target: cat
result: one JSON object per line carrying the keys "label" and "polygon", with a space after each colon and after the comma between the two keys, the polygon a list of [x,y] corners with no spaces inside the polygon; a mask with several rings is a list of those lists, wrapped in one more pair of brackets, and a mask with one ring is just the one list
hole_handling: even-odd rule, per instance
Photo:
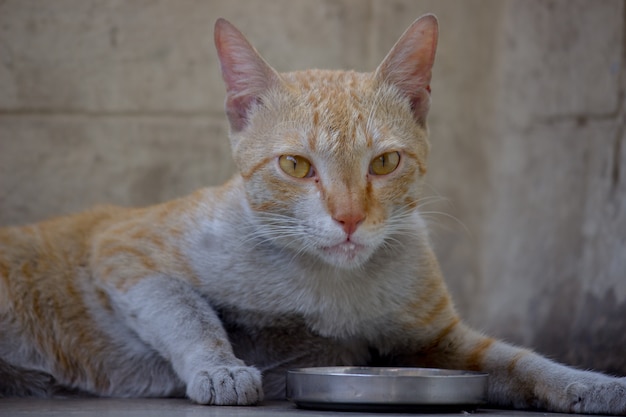
{"label": "cat", "polygon": [[495,340],[465,326],[456,312],[443,280],[419,208],[429,146],[426,120],[430,103],[430,83],[439,27],[433,14],[415,20],[373,73],[315,70],[279,74],[268,65],[235,27],[222,18],[215,24],[215,42],[227,91],[225,107],[231,130],[230,139],[238,173],[223,186],[198,190],[189,196],[147,208],[99,207],[87,212],[0,231],[0,396],[54,396],[71,394],[130,397],[186,396],[198,404],[251,405],[268,398],[284,398],[286,369],[307,366],[391,364],[488,371],[488,401],[494,405],[565,412],[626,415],[626,379],[565,367],[530,351]]}

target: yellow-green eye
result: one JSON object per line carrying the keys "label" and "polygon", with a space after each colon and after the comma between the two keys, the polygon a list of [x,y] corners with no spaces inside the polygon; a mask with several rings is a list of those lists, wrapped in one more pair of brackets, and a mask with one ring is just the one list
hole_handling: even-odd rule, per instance
{"label": "yellow-green eye", "polygon": [[287,174],[293,177],[298,178],[307,178],[313,176],[313,169],[311,163],[306,159],[300,156],[294,155],[282,155],[279,159],[279,164],[282,170]]}
{"label": "yellow-green eye", "polygon": [[388,152],[378,156],[372,160],[369,170],[370,174],[377,175],[384,175],[388,174],[392,172],[398,167],[400,160],[400,156],[399,152],[394,151],[392,152]]}

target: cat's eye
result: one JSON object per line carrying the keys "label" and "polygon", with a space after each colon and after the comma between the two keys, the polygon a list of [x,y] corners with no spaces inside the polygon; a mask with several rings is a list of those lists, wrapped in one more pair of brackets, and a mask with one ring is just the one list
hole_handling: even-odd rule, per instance
{"label": "cat's eye", "polygon": [[296,155],[282,155],[279,159],[279,164],[282,170],[287,174],[293,177],[298,178],[307,178],[312,177],[314,173],[312,165],[308,160],[303,157]]}
{"label": "cat's eye", "polygon": [[382,154],[373,159],[371,163],[369,168],[370,174],[377,175],[384,175],[389,174],[395,170],[398,166],[400,161],[400,156],[399,152],[394,151]]}

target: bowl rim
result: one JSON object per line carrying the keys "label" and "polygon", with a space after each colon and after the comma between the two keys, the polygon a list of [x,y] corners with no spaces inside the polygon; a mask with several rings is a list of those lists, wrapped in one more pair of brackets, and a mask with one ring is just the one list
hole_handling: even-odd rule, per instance
{"label": "bowl rim", "polygon": [[460,378],[483,377],[488,377],[488,373],[484,372],[464,370],[440,368],[412,367],[385,367],[363,366],[330,366],[328,367],[312,367],[296,368],[288,370],[288,373],[295,375],[312,375],[329,376],[352,377],[356,377],[397,378]]}

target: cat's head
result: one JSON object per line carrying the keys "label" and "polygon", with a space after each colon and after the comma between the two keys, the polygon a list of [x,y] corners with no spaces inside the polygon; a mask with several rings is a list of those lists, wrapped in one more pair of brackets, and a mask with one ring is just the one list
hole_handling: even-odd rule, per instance
{"label": "cat's head", "polygon": [[428,149],[426,121],[430,100],[430,81],[437,40],[437,19],[430,14],[415,20],[373,73],[312,70],[280,74],[267,64],[234,26],[221,18],[215,25],[215,41],[227,90],[226,110],[230,124],[233,155],[244,182],[249,205],[259,220],[259,228],[254,235],[341,268],[353,268],[364,264],[376,250],[397,240],[398,235],[413,230],[421,180],[425,172]]}

